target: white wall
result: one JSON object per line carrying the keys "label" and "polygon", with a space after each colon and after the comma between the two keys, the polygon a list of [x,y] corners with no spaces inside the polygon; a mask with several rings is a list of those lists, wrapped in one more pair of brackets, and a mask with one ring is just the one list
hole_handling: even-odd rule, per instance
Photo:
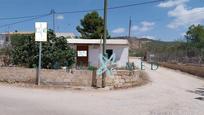
{"label": "white wall", "polygon": [[[116,59],[117,67],[125,67],[127,62],[128,62],[129,49],[127,45],[107,45],[107,49],[112,49],[116,56]],[[99,59],[99,55],[101,51],[100,50],[100,46],[98,45],[89,45],[89,56],[88,54],[89,58],[88,56],[89,62],[89,64],[93,66],[99,67],[100,64]]]}
{"label": "white wall", "polygon": [[6,37],[6,35],[4,34],[0,34],[0,48],[3,48],[5,43]]}
{"label": "white wall", "polygon": [[89,45],[88,58],[89,64],[96,67],[99,67],[99,59],[100,49],[99,45],[95,46],[93,45]]}

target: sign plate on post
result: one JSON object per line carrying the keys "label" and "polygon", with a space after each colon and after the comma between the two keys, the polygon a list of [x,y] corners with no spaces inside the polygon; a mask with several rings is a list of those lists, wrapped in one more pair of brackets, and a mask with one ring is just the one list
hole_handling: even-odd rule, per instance
{"label": "sign plate on post", "polygon": [[36,29],[35,36],[35,41],[41,41],[42,42],[47,41],[47,22],[36,22],[35,25],[35,31]]}

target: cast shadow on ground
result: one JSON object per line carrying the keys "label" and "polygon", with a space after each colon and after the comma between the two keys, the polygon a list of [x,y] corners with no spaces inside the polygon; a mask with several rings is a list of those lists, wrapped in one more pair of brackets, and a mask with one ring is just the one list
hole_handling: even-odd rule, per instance
{"label": "cast shadow on ground", "polygon": [[196,90],[192,91],[193,90],[188,90],[188,92],[194,93],[200,95],[197,97],[193,99],[195,99],[199,100],[204,101],[204,88],[197,88]]}

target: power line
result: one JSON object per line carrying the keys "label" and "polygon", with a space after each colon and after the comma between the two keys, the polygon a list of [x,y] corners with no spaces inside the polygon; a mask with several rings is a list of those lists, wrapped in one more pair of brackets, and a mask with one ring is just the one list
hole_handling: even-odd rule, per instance
{"label": "power line", "polygon": [[[131,7],[140,5],[149,4],[160,2],[165,1],[167,0],[151,0],[153,1],[148,1],[144,2],[131,4],[118,6],[112,7],[107,8],[109,9],[109,10],[122,8]],[[41,15],[36,15],[24,16],[14,17],[0,18],[0,20],[11,20],[20,19],[31,18],[38,17],[46,15],[47,14],[39,14]],[[60,12],[56,12],[56,14],[60,14],[75,13],[81,13],[93,11],[101,11],[104,9],[102,8],[98,9],[91,9],[85,10],[71,11]]]}
{"label": "power line", "polygon": [[22,19],[29,18],[40,17],[45,15],[47,14],[41,14],[39,15],[35,15],[25,16],[15,17],[1,18],[0,19],[1,20],[9,20]]}
{"label": "power line", "polygon": [[[151,0],[153,1],[148,1],[144,2],[131,4],[118,6],[113,7],[109,7],[108,10],[111,10],[124,8],[136,6],[150,4],[161,2],[168,1],[166,0]],[[71,11],[57,12],[55,13],[58,14],[69,14],[78,13],[82,13],[94,11],[101,11],[105,10],[102,8],[98,8],[100,9],[91,9],[85,10]]]}
{"label": "power line", "polygon": [[[28,16],[14,17],[4,18],[0,18],[0,20],[4,20],[17,19],[30,18],[25,20],[24,20],[8,24],[2,25],[1,24],[0,28],[9,26],[14,25],[16,24],[25,22],[40,18],[54,14],[51,12],[47,14],[35,15]],[[153,1],[148,1],[144,2],[131,4],[118,6],[112,7],[107,8],[110,10],[112,10],[117,9],[130,7],[142,5],[148,4],[152,4],[154,3],[167,1],[169,0],[151,0]],[[103,11],[103,8],[99,8],[101,9],[92,9],[84,10],[72,11],[56,12],[54,13],[57,14],[67,14],[82,13],[94,11]],[[203,11],[199,11],[192,14],[203,13]],[[185,15],[189,15],[193,13],[189,13],[190,14],[182,14]],[[162,22],[162,19],[158,19],[161,20]]]}
{"label": "power line", "polygon": [[25,22],[30,21],[41,18],[46,17],[52,14],[49,14],[51,13],[44,15],[43,15],[36,17],[31,18],[20,21],[15,22],[13,23],[2,25],[0,27],[1,28],[9,26],[16,25],[16,24]]}
{"label": "power line", "polygon": [[110,7],[109,10],[112,9],[116,9],[123,8],[136,6],[143,5],[156,3],[161,2],[168,1],[166,0],[151,0],[153,1],[149,1],[138,3],[126,5],[123,5],[114,7]]}
{"label": "power line", "polygon": [[[49,14],[36,15],[28,16],[14,17],[4,18],[0,18],[0,20],[4,20],[17,19],[30,18],[25,20],[24,20],[8,24],[2,25],[1,24],[0,28],[9,26],[14,25],[16,24],[25,22],[40,18],[51,15],[53,13],[49,13]],[[107,8],[110,10],[124,8],[136,6],[142,5],[155,3],[165,1],[167,0],[151,0],[153,1],[148,1],[139,3],[124,5],[112,7]],[[100,9],[95,9],[83,10],[73,11],[59,12],[55,12],[55,14],[66,14],[77,13],[81,13],[93,11],[101,11],[105,9],[102,8]]]}

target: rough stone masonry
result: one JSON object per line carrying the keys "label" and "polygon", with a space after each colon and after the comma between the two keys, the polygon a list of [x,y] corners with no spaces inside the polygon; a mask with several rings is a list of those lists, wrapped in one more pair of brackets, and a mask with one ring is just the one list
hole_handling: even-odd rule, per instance
{"label": "rough stone masonry", "polygon": [[[56,70],[42,69],[41,72],[41,80],[42,84],[47,85],[57,85],[74,86],[78,86],[89,87],[93,86],[97,87],[101,87],[101,77],[96,75],[94,71],[86,70],[78,70],[74,69],[69,71],[61,70]],[[0,67],[0,82],[17,83],[33,83],[34,85],[36,78],[36,69],[25,68],[17,67]],[[107,86],[115,88],[124,88],[131,87],[142,84],[146,78],[142,77],[141,71],[137,70],[132,71],[124,70],[117,70],[117,73],[113,76],[115,77],[108,77],[106,78]]]}

